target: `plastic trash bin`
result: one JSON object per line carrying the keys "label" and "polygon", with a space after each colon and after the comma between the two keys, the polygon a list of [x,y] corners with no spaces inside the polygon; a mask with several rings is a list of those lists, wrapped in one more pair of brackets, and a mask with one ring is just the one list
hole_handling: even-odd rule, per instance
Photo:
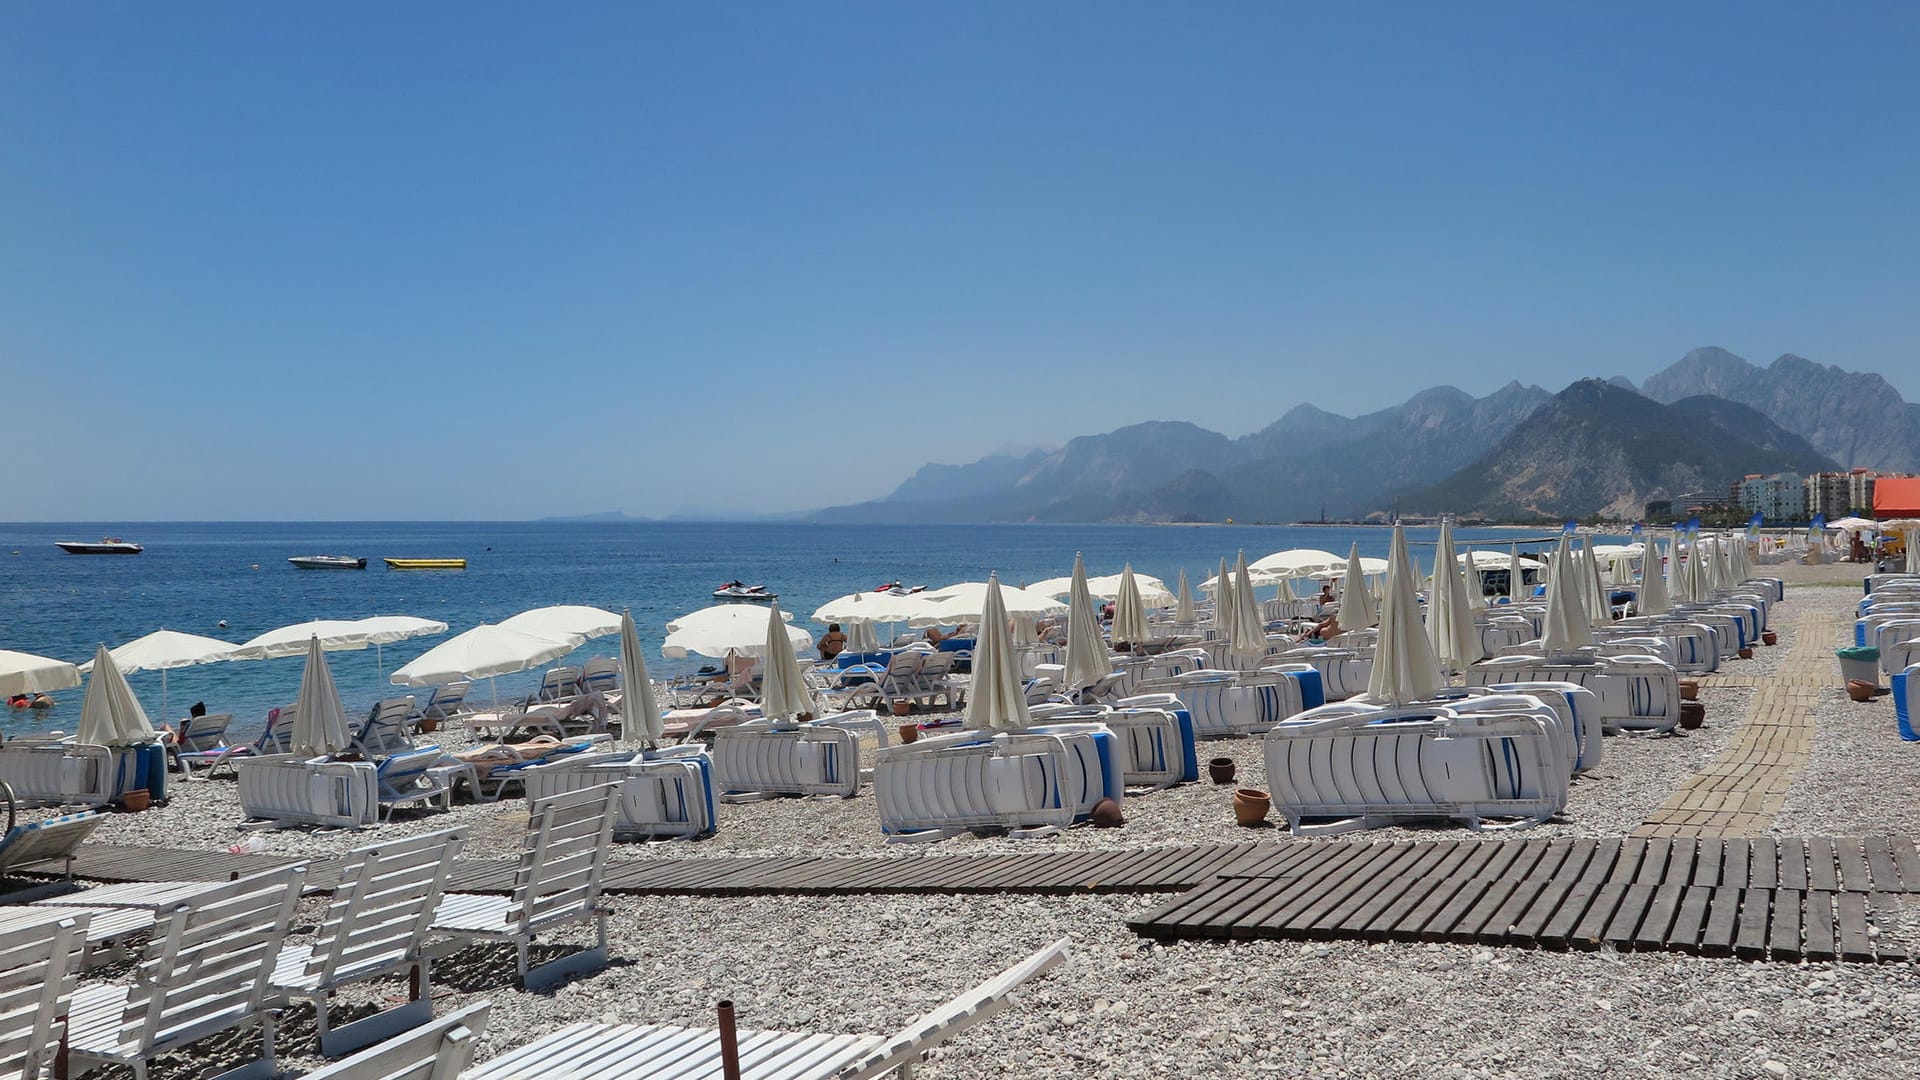
{"label": "plastic trash bin", "polygon": [[1906,741],[1920,741],[1920,731],[1916,731],[1912,710],[1914,706],[1914,692],[1916,679],[1920,679],[1920,663],[1893,675],[1891,679],[1896,716],[1896,723],[1899,736]]}
{"label": "plastic trash bin", "polygon": [[1836,651],[1843,683],[1855,680],[1868,683],[1877,688],[1881,686],[1879,664],[1880,650],[1871,646],[1855,646],[1840,649]]}

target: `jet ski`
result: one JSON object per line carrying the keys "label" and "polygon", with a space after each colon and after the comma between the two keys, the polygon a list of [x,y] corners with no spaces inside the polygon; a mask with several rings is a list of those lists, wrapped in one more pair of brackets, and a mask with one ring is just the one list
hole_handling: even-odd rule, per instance
{"label": "jet ski", "polygon": [[712,594],[713,598],[721,600],[731,600],[769,602],[776,600],[778,594],[770,591],[762,584],[749,585],[735,579],[714,590]]}

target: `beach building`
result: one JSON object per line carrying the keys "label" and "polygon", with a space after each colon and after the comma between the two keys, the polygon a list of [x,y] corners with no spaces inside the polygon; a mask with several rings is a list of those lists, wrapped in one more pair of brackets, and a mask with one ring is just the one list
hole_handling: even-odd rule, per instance
{"label": "beach building", "polygon": [[1737,486],[1736,497],[1741,510],[1746,514],[1759,513],[1769,520],[1797,520],[1805,516],[1806,509],[1804,481],[1797,475],[1789,472],[1770,475],[1748,474]]}
{"label": "beach building", "polygon": [[1803,482],[1807,515],[1824,514],[1830,519],[1852,515],[1865,515],[1874,505],[1875,485],[1881,474],[1871,469],[1855,468],[1849,470],[1817,473],[1807,476]]}

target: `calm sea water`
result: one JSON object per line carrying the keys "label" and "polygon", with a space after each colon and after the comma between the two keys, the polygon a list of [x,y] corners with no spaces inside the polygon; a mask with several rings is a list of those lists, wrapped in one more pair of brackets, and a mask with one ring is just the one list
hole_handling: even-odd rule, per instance
{"label": "calm sea water", "polygon": [[[984,578],[991,569],[1013,584],[1069,574],[1075,551],[1083,552],[1090,574],[1116,573],[1125,562],[1172,585],[1182,567],[1196,584],[1243,548],[1250,560],[1287,547],[1317,547],[1343,554],[1356,541],[1363,555],[1386,556],[1390,532],[1365,528],[981,525],[977,526],[617,523],[116,523],[112,531],[147,546],[139,557],[72,557],[52,546],[56,540],[96,540],[101,525],[0,524],[0,647],[83,662],[102,641],[112,647],[161,627],[241,642],[269,629],[310,619],[405,613],[445,621],[454,633],[537,606],[566,603],[632,610],[658,676],[693,666],[658,656],[666,620],[711,603],[710,591],[731,578],[769,585],[800,622],[826,600],[893,580],[934,586]],[[234,714],[236,730],[255,731],[267,710],[296,696],[302,657],[178,668],[166,675],[167,717],[179,717],[195,700]],[[374,651],[330,654],[331,668],[350,714],[396,691],[381,676],[445,639],[418,638]],[[59,706],[42,714],[0,710],[0,732],[75,728],[83,691],[58,693]],[[370,557],[367,571],[301,571],[285,559],[318,552]],[[381,557],[466,557],[469,569],[457,572],[388,572]],[[162,718],[162,675],[148,671],[129,678],[156,723]],[[565,663],[617,652],[616,638],[589,642]],[[535,678],[531,674],[498,679],[499,694],[525,693]],[[1461,538],[1505,543],[1515,532],[1461,529]],[[1409,530],[1410,542],[1432,541],[1433,530]],[[1431,549],[1414,548],[1417,561],[1431,563]]]}

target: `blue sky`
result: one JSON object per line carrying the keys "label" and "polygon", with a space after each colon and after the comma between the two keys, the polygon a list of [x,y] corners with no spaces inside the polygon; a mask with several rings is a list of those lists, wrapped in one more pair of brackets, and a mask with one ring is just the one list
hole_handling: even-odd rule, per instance
{"label": "blue sky", "polygon": [[1583,374],[1647,376],[1695,345],[1719,344],[1762,364],[1783,352],[1885,375],[1920,401],[1919,198],[1920,9],[1911,5],[1515,4],[234,4],[14,4],[0,14],[0,362],[7,518],[505,518],[603,510],[794,509],[879,495],[926,460],[957,461],[1147,419],[1188,419],[1239,436],[1303,401],[1363,412],[1440,381],[1483,394],[1514,378],[1557,389]]}

